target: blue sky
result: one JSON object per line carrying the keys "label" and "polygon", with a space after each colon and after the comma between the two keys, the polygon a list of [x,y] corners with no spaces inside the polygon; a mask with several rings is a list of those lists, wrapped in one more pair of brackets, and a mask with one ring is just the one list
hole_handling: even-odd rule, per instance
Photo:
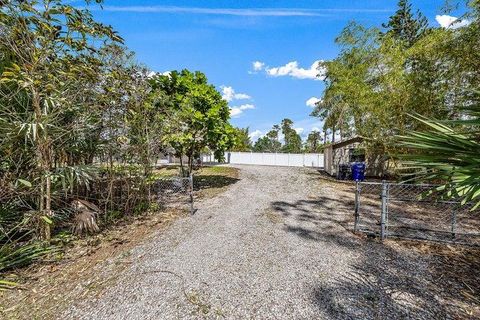
{"label": "blue sky", "polygon": [[[112,25],[124,38],[128,47],[136,52],[138,60],[157,72],[182,69],[199,70],[206,74],[210,82],[225,92],[233,111],[232,123],[237,126],[250,128],[250,132],[264,133],[284,118],[291,118],[304,137],[314,128],[322,128],[322,123],[309,116],[312,108],[306,105],[308,99],[321,96],[324,87],[322,81],[314,80],[310,68],[315,61],[333,59],[339,51],[333,40],[348,22],[353,20],[369,26],[379,26],[395,11],[397,1],[378,0],[270,1],[199,1],[105,0],[104,10],[97,10],[93,13],[100,21]],[[412,3],[423,12],[433,25],[438,25],[435,19],[441,12],[442,0],[417,0]],[[264,64],[257,63],[256,72],[251,64],[256,61]]]}

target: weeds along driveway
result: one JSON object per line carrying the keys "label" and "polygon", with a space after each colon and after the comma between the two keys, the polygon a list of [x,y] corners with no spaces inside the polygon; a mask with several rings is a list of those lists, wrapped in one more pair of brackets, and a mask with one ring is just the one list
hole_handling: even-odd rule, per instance
{"label": "weeds along driveway", "polygon": [[353,235],[350,230],[353,203],[351,190],[346,186],[339,186],[319,179],[318,172],[312,169],[248,166],[241,166],[240,180],[219,196],[196,204],[198,209],[194,216],[182,219],[148,243],[134,249],[130,254],[131,267],[119,277],[118,282],[100,295],[96,300],[80,301],[61,317],[76,319],[280,319],[382,319],[409,318],[429,319],[448,318],[451,311],[438,294],[428,289],[434,281],[428,270],[428,261],[420,255],[406,250],[400,250]]}

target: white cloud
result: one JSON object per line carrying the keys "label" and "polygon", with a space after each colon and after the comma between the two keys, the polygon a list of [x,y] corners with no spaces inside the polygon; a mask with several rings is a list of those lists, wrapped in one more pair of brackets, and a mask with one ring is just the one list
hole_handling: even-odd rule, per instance
{"label": "white cloud", "polygon": [[311,132],[317,131],[315,132],[321,132],[321,131],[318,127],[314,126],[316,127],[312,127]]}
{"label": "white cloud", "polygon": [[252,98],[248,95],[244,93],[236,93],[234,89],[230,86],[226,86],[222,85],[220,88],[222,89],[222,98],[228,102],[229,102],[233,100],[241,100],[250,99]]}
{"label": "white cloud", "polygon": [[263,136],[263,132],[259,130],[256,130],[252,132],[249,135],[249,136],[252,140],[256,140],[261,137]]}
{"label": "white cloud", "polygon": [[306,101],[306,106],[308,106],[313,108],[317,105],[315,104],[319,102],[322,100],[316,97],[312,97],[310,98]]}
{"label": "white cloud", "polygon": [[319,68],[319,64],[323,60],[317,60],[307,69],[299,67],[298,61],[292,61],[283,66],[275,67],[265,67],[264,69],[268,75],[275,77],[290,76],[294,78],[303,79],[323,80],[325,71],[324,68]]}
{"label": "white cloud", "polygon": [[255,106],[251,104],[246,104],[242,105],[233,107],[230,108],[230,115],[233,117],[238,117],[241,113],[242,115],[243,111],[251,109],[255,109]]}
{"label": "white cloud", "polygon": [[304,128],[300,128],[302,127],[298,128],[294,128],[294,130],[295,130],[297,134],[302,135],[303,131],[304,133]]}
{"label": "white cloud", "polygon": [[252,61],[252,66],[254,71],[259,71],[263,70],[263,69],[265,65],[265,63],[260,61],[254,61],[253,63]]}
{"label": "white cloud", "polygon": [[455,29],[463,27],[469,25],[471,22],[468,20],[459,20],[459,18],[447,15],[436,15],[435,20],[439,23],[441,27],[449,29]]}
{"label": "white cloud", "polygon": [[248,95],[243,93],[238,93],[240,94],[235,94],[234,97],[234,99],[241,100],[250,99],[252,98]]}
{"label": "white cloud", "polygon": [[232,108],[231,107],[230,112],[231,117],[236,117],[240,115],[243,111],[237,108]]}
{"label": "white cloud", "polygon": [[160,72],[150,71],[147,75],[148,78],[151,78],[157,75],[170,76],[171,72],[171,71]]}

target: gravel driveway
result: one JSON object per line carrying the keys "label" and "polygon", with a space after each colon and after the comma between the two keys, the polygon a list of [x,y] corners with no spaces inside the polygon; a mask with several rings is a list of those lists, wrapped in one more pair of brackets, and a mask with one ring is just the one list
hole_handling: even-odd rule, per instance
{"label": "gravel driveway", "polygon": [[84,319],[313,319],[377,319],[410,318],[432,319],[449,317],[440,298],[424,288],[433,282],[427,270],[428,262],[409,252],[400,253],[390,247],[353,235],[351,229],[352,198],[348,188],[335,188],[329,183],[319,179],[318,172],[312,169],[247,166],[241,166],[240,180],[218,197],[197,204],[198,210],[194,216],[181,219],[166,231],[159,233],[152,241],[136,248],[131,253],[132,266],[120,276],[116,285],[109,288],[95,300],[79,302],[61,318]]}

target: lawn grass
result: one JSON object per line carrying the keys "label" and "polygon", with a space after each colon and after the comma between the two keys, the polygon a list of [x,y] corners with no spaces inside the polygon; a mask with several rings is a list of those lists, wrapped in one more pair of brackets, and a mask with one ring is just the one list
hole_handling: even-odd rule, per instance
{"label": "lawn grass", "polygon": [[193,176],[194,186],[194,193],[196,197],[203,198],[210,198],[215,196],[221,193],[226,190],[229,186],[239,181],[239,169],[231,167],[223,166],[212,166],[210,167],[204,167],[194,172]]}
{"label": "lawn grass", "polygon": [[[197,177],[213,175],[222,175],[232,177],[238,177],[238,170],[239,169],[225,166],[205,166],[198,169],[193,172],[194,177]],[[180,176],[180,166],[176,165],[170,165],[164,167],[155,169],[153,172],[156,176],[161,177],[169,177]]]}

